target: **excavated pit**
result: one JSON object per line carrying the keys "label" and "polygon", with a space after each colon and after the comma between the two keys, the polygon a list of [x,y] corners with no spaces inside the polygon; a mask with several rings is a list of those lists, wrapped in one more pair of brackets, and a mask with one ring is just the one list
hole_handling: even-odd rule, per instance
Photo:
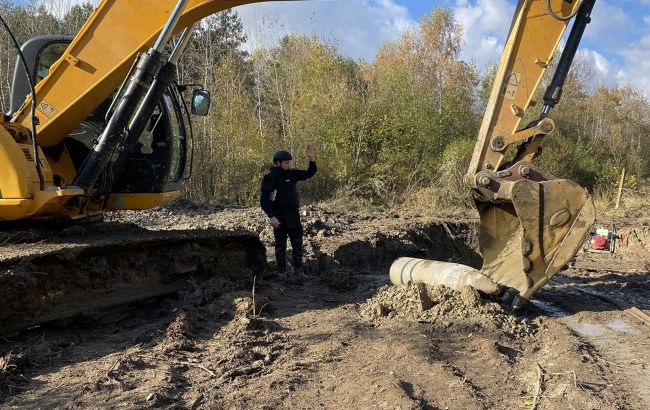
{"label": "excavated pit", "polygon": [[350,283],[357,284],[364,280],[355,278],[364,274],[380,278],[379,287],[359,308],[361,317],[370,323],[380,326],[402,321],[429,324],[439,331],[450,332],[504,332],[514,337],[528,338],[536,332],[536,327],[528,318],[512,314],[493,299],[483,297],[471,287],[455,290],[440,286],[417,284],[398,286],[388,283],[388,273],[391,265],[397,258],[405,256],[464,264],[479,269],[483,261],[478,251],[478,224],[471,222],[458,222],[435,221],[423,223],[418,222],[406,224],[403,231],[395,230],[380,231],[350,240],[337,240],[335,245],[327,243],[309,253],[312,271],[318,272],[320,279],[335,289],[346,289]]}
{"label": "excavated pit", "polygon": [[34,251],[26,255],[20,252],[0,260],[0,298],[3,302],[3,308],[0,312],[0,335],[38,324],[81,315],[93,315],[96,311],[174,292],[213,277],[221,277],[233,281],[252,278],[266,269],[265,250],[258,238],[252,234],[211,230],[200,231],[133,232],[128,236],[113,238],[89,238],[86,242],[76,245],[56,243],[40,247],[34,246]]}
{"label": "excavated pit", "polygon": [[404,256],[460,263],[476,268],[481,268],[482,259],[478,251],[478,223],[431,222],[425,223],[407,223],[402,231],[392,227],[384,232],[379,230],[365,235],[352,234],[320,242],[311,241],[311,246],[308,250],[307,263],[312,273],[319,276],[327,276],[324,274],[343,270],[356,273],[388,274],[391,264],[398,258]]}

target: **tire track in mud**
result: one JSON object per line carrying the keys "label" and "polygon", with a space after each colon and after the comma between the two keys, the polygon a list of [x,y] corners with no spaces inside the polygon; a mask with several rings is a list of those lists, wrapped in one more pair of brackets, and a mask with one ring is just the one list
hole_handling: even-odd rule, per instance
{"label": "tire track in mud", "polygon": [[562,283],[552,289],[543,291],[534,303],[536,307],[571,330],[582,341],[583,352],[603,369],[607,367],[620,374],[636,386],[642,408],[650,408],[650,361],[647,353],[650,345],[650,333],[647,326],[642,321],[635,321],[615,306],[595,296],[580,292]]}
{"label": "tire track in mud", "polygon": [[477,405],[479,405],[483,409],[489,409],[494,407],[493,401],[484,394],[481,388],[476,385],[472,380],[467,377],[466,373],[459,368],[449,363],[445,364],[442,368],[449,373],[451,377],[454,377],[458,379],[462,385],[472,397]]}

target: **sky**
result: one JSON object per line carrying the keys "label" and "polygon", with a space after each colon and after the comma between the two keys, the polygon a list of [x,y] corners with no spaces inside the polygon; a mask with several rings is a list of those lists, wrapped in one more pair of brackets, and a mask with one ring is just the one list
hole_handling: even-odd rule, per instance
{"label": "sky", "polygon": [[[358,59],[372,60],[381,43],[397,39],[405,30],[415,28],[419,19],[437,6],[451,8],[464,30],[462,59],[474,62],[480,69],[490,62],[498,62],[517,1],[511,0],[321,0],[301,2],[278,2],[247,5],[236,8],[243,21],[251,48],[271,45],[285,34],[293,32],[303,34],[315,33],[327,39],[336,41],[342,54]],[[592,23],[588,26],[579,52],[591,65],[596,75],[595,82],[609,86],[629,84],[641,88],[650,98],[650,0],[597,0],[592,15]]]}
{"label": "sky", "polygon": [[[248,39],[247,48],[270,47],[276,45],[278,39],[289,33],[307,34],[316,33],[322,38],[336,42],[341,53],[355,59],[371,60],[383,42],[396,40],[405,31],[417,27],[418,20],[438,5],[453,10],[457,20],[464,27],[462,59],[483,68],[490,62],[498,62],[517,0],[315,0],[308,1],[269,2],[242,6],[235,8],[242,19]],[[595,82],[609,86],[629,84],[641,88],[650,99],[650,0],[597,0],[592,15],[592,23],[588,26],[579,52],[591,65],[596,75]],[[70,0],[49,0],[44,2],[51,5]]]}

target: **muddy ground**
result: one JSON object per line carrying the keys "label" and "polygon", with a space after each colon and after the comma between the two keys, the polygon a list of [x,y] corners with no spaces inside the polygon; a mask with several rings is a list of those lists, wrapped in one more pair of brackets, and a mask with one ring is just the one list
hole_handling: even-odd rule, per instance
{"label": "muddy ground", "polygon": [[[481,259],[477,252],[477,223],[470,218],[442,220],[426,216],[397,213],[336,213],[320,207],[306,207],[304,215],[306,258],[312,277],[302,285],[275,278],[271,268],[258,277],[235,281],[218,278],[193,286],[182,294],[138,303],[92,318],[38,327],[0,340],[0,407],[7,408],[271,408],[504,409],[644,409],[650,407],[650,328],[616,307],[588,293],[596,291],[628,302],[650,313],[650,226],[649,211],[598,222],[604,225],[616,224],[624,239],[614,254],[583,253],[521,312],[515,315],[468,289],[453,291],[442,288],[393,287],[387,284],[388,265],[398,256],[428,257],[480,266]],[[259,210],[180,203],[147,212],[123,212],[109,215],[104,222],[58,232],[50,237],[45,229],[5,237],[5,246],[11,243],[13,251],[22,247],[57,247],[63,241],[73,242],[92,231],[110,232],[110,228],[160,230],[197,229],[241,229],[260,234],[271,260],[272,234]],[[432,303],[422,310],[423,291]]]}

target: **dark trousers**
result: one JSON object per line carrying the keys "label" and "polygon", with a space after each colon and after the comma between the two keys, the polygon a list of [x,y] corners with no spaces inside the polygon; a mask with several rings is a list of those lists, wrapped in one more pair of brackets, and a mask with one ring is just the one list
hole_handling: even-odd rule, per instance
{"label": "dark trousers", "polygon": [[291,243],[294,269],[302,267],[303,263],[303,249],[302,242],[303,230],[301,225],[294,228],[287,228],[283,225],[280,225],[280,227],[273,230],[275,241],[275,256],[279,272],[286,272],[286,259],[287,237],[288,237]]}

